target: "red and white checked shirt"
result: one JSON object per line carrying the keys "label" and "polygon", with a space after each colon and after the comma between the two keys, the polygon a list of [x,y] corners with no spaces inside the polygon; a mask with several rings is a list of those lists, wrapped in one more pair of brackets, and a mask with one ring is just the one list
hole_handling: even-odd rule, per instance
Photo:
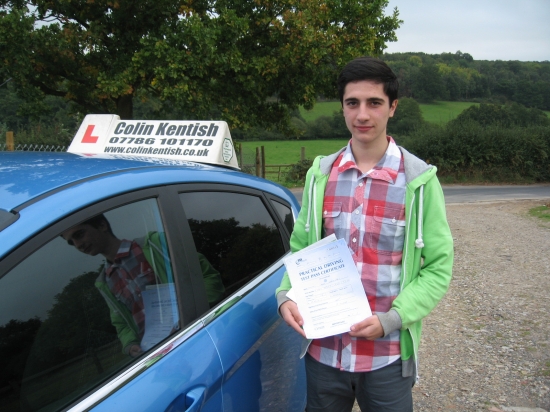
{"label": "red and white checked shirt", "polygon": [[129,309],[138,328],[140,338],[143,337],[145,326],[145,315],[143,299],[141,293],[145,290],[146,286],[157,284],[155,273],[146,259],[140,246],[135,242],[123,239],[114,261],[106,270],[106,281],[109,288],[115,297]]}
{"label": "red and white checked shirt", "polygon": [[[405,200],[406,184],[402,154],[392,138],[388,136],[389,144],[385,154],[375,167],[363,174],[357,166],[351,150],[351,140],[345,151],[334,162],[325,190],[323,212],[324,237],[334,233],[338,239],[345,239],[355,262],[373,314],[387,312],[400,291],[401,266],[404,242],[405,222]],[[318,361],[329,366],[352,372],[364,372],[379,369],[396,361],[400,356],[399,331],[394,331],[387,336],[373,341],[352,337],[347,333],[320,339],[313,340],[308,351],[311,356]]]}

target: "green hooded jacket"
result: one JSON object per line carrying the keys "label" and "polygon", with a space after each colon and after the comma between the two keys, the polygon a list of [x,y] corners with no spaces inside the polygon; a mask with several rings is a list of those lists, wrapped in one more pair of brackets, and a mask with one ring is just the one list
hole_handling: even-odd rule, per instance
{"label": "green hooded jacket", "polygon": [[[123,352],[127,355],[131,346],[135,344],[139,345],[140,341],[138,328],[129,309],[119,301],[115,297],[109,289],[105,279],[105,266],[95,282],[95,286],[100,292],[109,306],[110,312],[111,322],[117,331],[117,335],[122,344]],[[170,261],[168,255],[163,251],[167,250],[164,234],[157,232],[149,232],[145,237],[139,238],[134,240],[142,249],[146,259],[151,266],[158,279],[158,283],[173,283],[173,277],[171,271]],[[209,303],[211,307],[223,299],[225,291],[220,274],[202,254],[198,253],[199,260]]]}
{"label": "green hooded jacket", "polygon": [[[401,357],[403,362],[403,376],[412,376],[417,367],[418,353],[423,318],[431,312],[447,291],[451,280],[454,253],[452,236],[446,217],[445,204],[442,188],[436,176],[436,167],[429,165],[400,147],[403,156],[406,179],[405,217],[406,221],[402,265],[400,293],[392,303],[392,308],[389,312],[378,315],[386,336],[394,330],[400,330]],[[332,165],[344,148],[338,152],[329,156],[318,156],[307,174],[302,203],[302,207],[294,227],[290,242],[291,251],[296,252],[314,243],[323,237],[323,227],[322,212],[325,189]],[[287,300],[286,293],[292,286],[286,272],[280,286],[276,291],[278,307]],[[301,357],[305,355],[310,341],[304,340]]]}

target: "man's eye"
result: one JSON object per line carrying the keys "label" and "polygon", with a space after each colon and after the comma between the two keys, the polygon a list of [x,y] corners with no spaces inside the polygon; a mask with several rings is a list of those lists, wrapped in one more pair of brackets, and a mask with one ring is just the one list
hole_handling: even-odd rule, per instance
{"label": "man's eye", "polygon": [[83,231],[78,231],[73,234],[72,239],[74,239],[78,240],[82,238],[84,236],[85,232]]}

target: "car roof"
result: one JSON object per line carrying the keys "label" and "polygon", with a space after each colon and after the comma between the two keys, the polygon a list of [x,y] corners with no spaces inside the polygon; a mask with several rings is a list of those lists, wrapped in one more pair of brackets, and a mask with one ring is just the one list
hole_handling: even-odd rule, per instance
{"label": "car roof", "polygon": [[[246,174],[242,172],[218,166],[213,166],[184,161],[146,158],[140,159],[103,158],[91,157],[61,152],[0,152],[0,209],[7,211],[15,210],[36,199],[57,191],[65,187],[92,180],[101,179],[113,174],[118,175],[134,171],[152,171],[157,170],[165,172],[172,170],[177,171],[180,177],[171,183],[187,181],[194,182],[204,181],[228,183],[248,181],[247,185],[269,191],[268,187],[277,192],[278,185]],[[186,178],[181,179],[183,170]],[[218,174],[213,178],[213,172]],[[136,186],[135,182],[129,186]]]}

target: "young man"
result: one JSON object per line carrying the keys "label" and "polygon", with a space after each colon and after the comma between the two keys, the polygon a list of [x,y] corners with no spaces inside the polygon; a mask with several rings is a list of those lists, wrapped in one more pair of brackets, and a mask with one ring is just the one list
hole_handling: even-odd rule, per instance
{"label": "young man", "polygon": [[[111,321],[116,330],[125,354],[135,357],[142,353],[141,341],[145,331],[145,313],[142,292],[150,285],[169,283],[166,266],[169,262],[163,237],[159,232],[150,232],[144,237],[132,240],[120,239],[115,236],[106,217],[100,214],[64,232],[62,236],[68,243],[83,253],[93,256],[100,254],[105,257],[107,262],[97,279],[95,284],[110,308]],[[225,291],[219,272],[213,268],[202,254],[198,254],[208,299],[211,306],[223,299]]]}
{"label": "young man", "polygon": [[[429,314],[446,292],[450,283],[453,260],[453,242],[446,218],[443,192],[436,176],[436,169],[396,145],[393,139],[386,135],[386,124],[397,108],[398,81],[391,69],[379,59],[364,57],[349,62],[338,77],[338,88],[346,124],[352,136],[347,146],[331,156],[316,158],[307,175],[301,209],[290,240],[292,252],[297,251],[333,233],[347,241],[371,307],[373,315],[352,326],[348,333],[311,341],[305,340],[302,355],[306,353],[307,395],[307,411],[351,411],[356,398],[362,412],[412,411],[412,387],[415,381],[422,319]],[[295,303],[285,296],[291,285],[287,274],[276,292],[280,314],[288,324],[305,337],[302,327],[303,320]]]}

